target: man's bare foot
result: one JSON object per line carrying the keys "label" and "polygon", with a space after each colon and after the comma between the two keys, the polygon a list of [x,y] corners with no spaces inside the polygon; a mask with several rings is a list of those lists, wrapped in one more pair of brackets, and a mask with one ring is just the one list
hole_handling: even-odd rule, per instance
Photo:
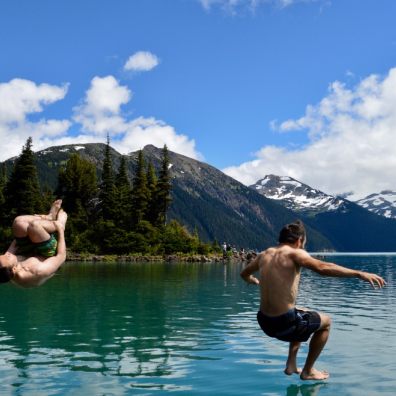
{"label": "man's bare foot", "polygon": [[51,217],[49,220],[57,220],[58,214],[61,210],[62,200],[60,199],[54,201],[50,209],[48,216]]}
{"label": "man's bare foot", "polygon": [[286,367],[284,371],[285,374],[288,375],[297,374],[301,374],[302,370],[300,368],[294,367]]}
{"label": "man's bare foot", "polygon": [[329,373],[325,371],[320,371],[313,368],[308,372],[302,371],[300,375],[300,378],[303,380],[324,380],[328,378],[329,378]]}
{"label": "man's bare foot", "polygon": [[34,215],[40,218],[40,219],[45,220],[53,221],[57,220],[57,216],[59,212],[60,208],[61,210],[62,201],[63,200],[59,199],[55,201],[54,201],[52,205],[48,214],[46,215],[40,215],[36,214]]}

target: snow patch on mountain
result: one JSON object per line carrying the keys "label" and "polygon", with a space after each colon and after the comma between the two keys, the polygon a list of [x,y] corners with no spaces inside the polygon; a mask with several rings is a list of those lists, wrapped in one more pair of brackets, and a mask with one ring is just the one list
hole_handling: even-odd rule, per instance
{"label": "snow patch on mountain", "polygon": [[346,201],[341,198],[326,194],[319,190],[313,188],[297,180],[287,176],[266,175],[265,177],[250,187],[254,189],[261,194],[270,199],[282,201],[283,204],[290,209],[297,211],[308,211],[317,213],[322,212],[343,209]]}
{"label": "snow patch on mountain", "polygon": [[368,210],[382,216],[389,218],[396,218],[396,192],[388,190],[385,190],[379,193],[372,194],[364,198],[357,201],[356,203]]}

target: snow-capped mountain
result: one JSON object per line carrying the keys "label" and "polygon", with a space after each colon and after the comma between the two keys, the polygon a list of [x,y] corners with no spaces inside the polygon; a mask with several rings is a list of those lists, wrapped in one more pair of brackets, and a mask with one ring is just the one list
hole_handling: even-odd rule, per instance
{"label": "snow-capped mountain", "polygon": [[389,218],[396,218],[396,192],[388,190],[386,190],[376,194],[372,194],[360,200],[356,201],[356,203],[365,208],[379,215]]}
{"label": "snow-capped mountain", "polygon": [[313,188],[290,177],[286,176],[267,175],[250,187],[266,197],[272,199],[282,201],[283,204],[290,209],[297,211],[312,212],[317,213],[321,212],[334,211],[340,209],[342,210],[346,201],[341,198],[332,196]]}

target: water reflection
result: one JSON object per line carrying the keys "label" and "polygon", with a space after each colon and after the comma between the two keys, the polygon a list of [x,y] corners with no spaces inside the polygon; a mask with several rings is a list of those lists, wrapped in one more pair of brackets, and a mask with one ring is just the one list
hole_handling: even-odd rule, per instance
{"label": "water reflection", "polygon": [[[2,380],[1,394],[28,393],[40,390],[40,394],[93,394],[120,394],[132,389],[135,395],[178,390],[190,395],[197,393],[250,395],[265,387],[267,394],[285,394],[285,378],[283,372],[288,345],[263,336],[254,318],[259,304],[257,287],[245,285],[238,276],[242,265],[204,264],[178,264],[168,265],[144,263],[140,264],[96,264],[66,265],[60,274],[40,288],[27,290],[4,286],[0,289],[0,373]],[[392,281],[396,259],[388,257],[379,262],[377,258],[337,258],[339,263],[368,269],[386,275],[389,287],[379,292],[356,280],[323,278],[308,272],[303,274],[299,304],[329,312],[333,318],[332,336],[320,362],[332,373],[332,392],[325,386],[301,384],[287,387],[287,395],[339,394],[351,382],[355,389],[373,390],[373,384],[360,385],[361,378],[373,381],[372,362],[377,363],[376,381],[381,380],[386,390],[396,386],[391,368],[396,346],[396,331],[392,321],[395,314],[395,295]],[[305,359],[306,347],[302,347],[300,360]],[[371,342],[360,348],[367,338]],[[353,389],[343,393],[354,394]]]}
{"label": "water reflection", "polygon": [[324,387],[325,387],[329,384],[326,383],[314,383],[316,384],[311,384],[295,385],[295,384],[288,386],[287,390],[286,391],[286,396],[299,396],[297,395],[306,396],[316,396],[319,394],[319,390]]}
{"label": "water reflection", "polygon": [[[218,360],[206,352],[211,350],[202,337],[204,330],[216,316],[210,314],[221,305],[213,304],[203,318],[205,297],[211,288],[200,287],[203,274],[213,272],[213,267],[200,265],[180,266],[146,265],[126,266],[98,266],[86,265],[68,268],[44,288],[27,291],[11,288],[3,289],[3,297],[0,303],[2,314],[0,340],[1,353],[5,355],[4,365],[0,363],[0,372],[7,370],[11,383],[17,383],[20,378],[38,378],[45,369],[51,368],[51,378],[61,374],[57,368],[86,373],[93,372],[125,378],[155,378],[163,383],[155,385],[164,389],[176,389],[177,385],[165,381],[186,377],[189,372],[189,362],[196,360]],[[42,378],[42,386],[48,390],[53,384],[53,380]],[[151,386],[141,381],[142,388]],[[14,304],[4,303],[8,300]]]}

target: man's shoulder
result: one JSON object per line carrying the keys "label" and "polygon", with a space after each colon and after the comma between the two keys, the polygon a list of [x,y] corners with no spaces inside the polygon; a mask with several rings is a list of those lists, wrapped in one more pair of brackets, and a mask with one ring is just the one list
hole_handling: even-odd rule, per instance
{"label": "man's shoulder", "polygon": [[311,257],[309,253],[303,249],[297,248],[290,248],[288,255],[292,262],[299,267],[303,266],[307,259],[310,259]]}
{"label": "man's shoulder", "polygon": [[278,248],[276,247],[270,247],[266,249],[261,252],[260,254],[271,254],[276,252]]}
{"label": "man's shoulder", "polygon": [[270,247],[262,251],[258,254],[257,259],[260,261],[262,261],[268,258],[269,257],[273,257],[277,250],[277,248],[275,247]]}
{"label": "man's shoulder", "polygon": [[274,255],[276,251],[279,258],[284,257],[289,259],[296,264],[298,264],[300,260],[304,259],[305,258],[311,257],[308,252],[307,252],[303,249],[287,245],[283,245],[273,249],[271,252],[271,255]]}
{"label": "man's shoulder", "polygon": [[287,245],[281,245],[283,246],[272,247],[268,248],[265,250],[259,253],[259,257],[264,259],[265,258],[277,254],[281,256],[298,257],[310,257],[309,253],[307,252],[303,249],[295,248],[291,246]]}

